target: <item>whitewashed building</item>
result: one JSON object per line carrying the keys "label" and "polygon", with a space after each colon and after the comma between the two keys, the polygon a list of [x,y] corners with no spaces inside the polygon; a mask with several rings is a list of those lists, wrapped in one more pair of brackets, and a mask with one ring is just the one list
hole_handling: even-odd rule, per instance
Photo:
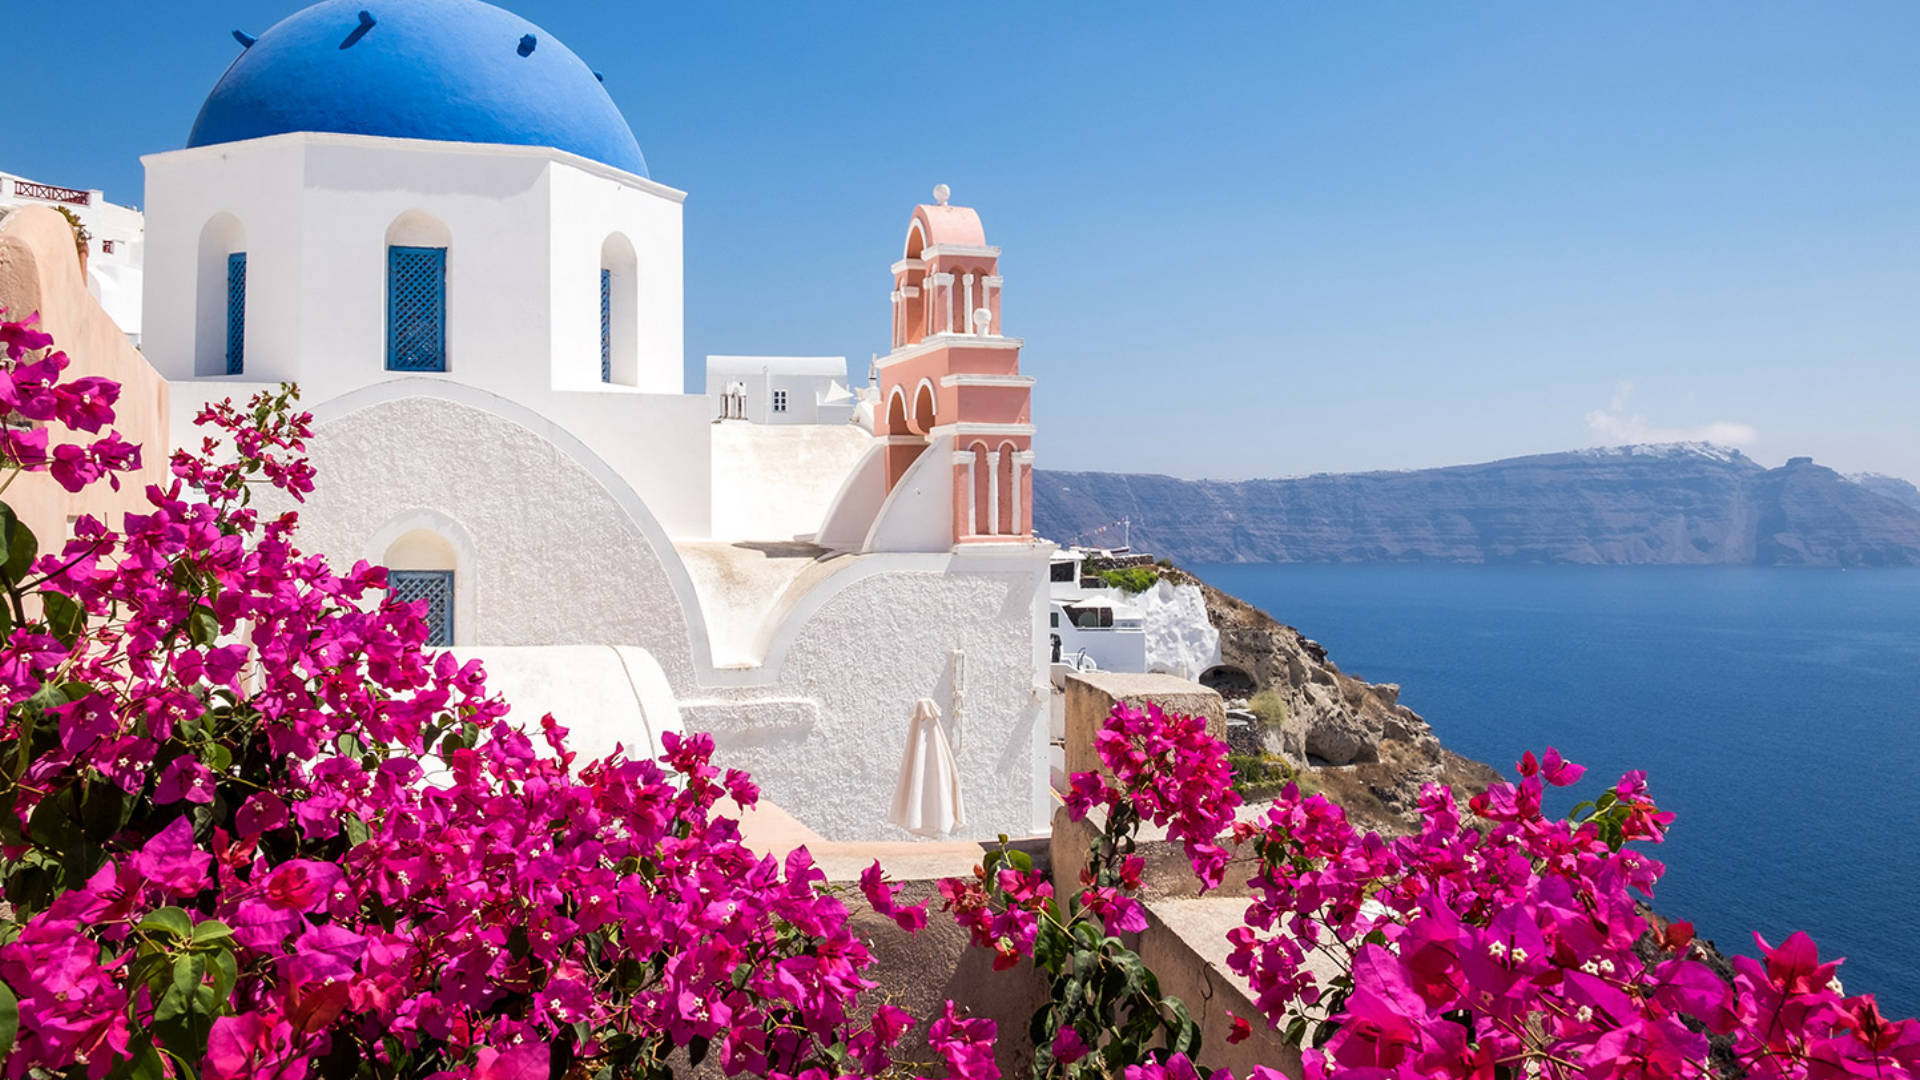
{"label": "whitewashed building", "polygon": [[[724,761],[751,769],[769,798],[830,839],[903,838],[887,814],[916,702],[934,700],[959,762],[969,837],[1040,832],[1047,824],[1047,545],[1031,537],[1031,378],[1018,373],[1019,340],[1000,334],[997,258],[972,210],[937,201],[914,209],[901,250],[873,252],[876,273],[893,275],[893,311],[874,311],[874,336],[892,333],[873,399],[889,402],[883,422],[855,423],[843,362],[753,358],[721,381],[748,384],[745,423],[724,423],[718,397],[684,391],[682,192],[652,179],[631,130],[588,65],[538,26],[478,0],[326,0],[242,40],[240,54],[210,92],[184,148],[147,156],[145,353],[172,385],[175,442],[193,441],[188,420],[203,401],[294,380],[317,419],[318,492],[302,509],[302,544],[343,564],[362,557],[391,566],[401,594],[426,600],[437,640],[508,674],[522,709],[553,703],[587,749],[646,746],[672,726],[712,732]],[[980,311],[952,318],[961,276]]]}
{"label": "whitewashed building", "polygon": [[0,171],[0,215],[15,206],[41,205],[62,208],[72,215],[87,232],[86,278],[88,291],[136,346],[142,341],[142,273],[144,249],[144,217],[139,209],[107,202],[101,189],[71,189]]}
{"label": "whitewashed building", "polygon": [[845,357],[708,356],[706,362],[706,389],[710,410],[716,418],[740,419],[763,424],[842,424],[854,421],[858,395],[850,388]]}

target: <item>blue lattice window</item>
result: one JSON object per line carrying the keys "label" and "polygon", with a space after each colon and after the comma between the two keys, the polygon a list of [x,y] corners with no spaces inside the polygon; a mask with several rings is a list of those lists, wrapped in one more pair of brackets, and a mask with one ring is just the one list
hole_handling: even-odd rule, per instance
{"label": "blue lattice window", "polygon": [[389,252],[389,328],[387,368],[400,371],[445,371],[445,280],[446,248],[390,246]]}
{"label": "blue lattice window", "polygon": [[610,268],[601,268],[599,280],[600,352],[600,378],[603,383],[610,383],[612,379],[611,349],[612,343],[612,277]]}
{"label": "blue lattice window", "polygon": [[454,572],[445,570],[388,570],[388,582],[391,595],[401,602],[427,601],[424,616],[429,628],[428,646],[447,647],[453,645],[454,614]]}
{"label": "blue lattice window", "polygon": [[227,263],[226,346],[225,351],[226,373],[233,376],[244,372],[244,341],[247,255],[243,251],[229,254]]}

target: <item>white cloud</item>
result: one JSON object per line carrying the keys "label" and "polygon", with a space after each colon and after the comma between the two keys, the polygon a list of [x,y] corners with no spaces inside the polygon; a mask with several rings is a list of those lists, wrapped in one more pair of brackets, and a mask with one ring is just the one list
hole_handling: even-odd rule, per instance
{"label": "white cloud", "polygon": [[1758,438],[1757,430],[1750,424],[1725,420],[1716,420],[1693,427],[1665,427],[1653,425],[1644,414],[1632,410],[1630,406],[1634,388],[1632,381],[1623,379],[1617,386],[1607,408],[1589,411],[1585,418],[1589,437],[1594,445],[1612,445],[1636,443],[1707,442],[1723,446],[1740,447],[1752,445]]}

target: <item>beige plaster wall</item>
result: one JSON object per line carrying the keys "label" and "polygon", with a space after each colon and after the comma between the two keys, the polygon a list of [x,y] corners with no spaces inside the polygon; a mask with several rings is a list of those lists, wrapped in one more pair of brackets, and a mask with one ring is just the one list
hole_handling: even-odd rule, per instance
{"label": "beige plaster wall", "polygon": [[[168,474],[168,386],[88,291],[67,220],[47,207],[17,207],[0,219],[0,304],[14,320],[39,311],[39,325],[72,360],[65,377],[101,376],[121,383],[115,426],[126,440],[141,445],[143,466],[137,474],[122,477],[118,493],[102,482],[79,494],[70,494],[45,473],[23,475],[6,491],[5,500],[36,534],[42,551],[57,550],[68,536],[68,518],[91,513],[116,526],[121,512],[147,508],[143,492],[147,484],[164,482]],[[75,441],[55,435],[52,442]]]}

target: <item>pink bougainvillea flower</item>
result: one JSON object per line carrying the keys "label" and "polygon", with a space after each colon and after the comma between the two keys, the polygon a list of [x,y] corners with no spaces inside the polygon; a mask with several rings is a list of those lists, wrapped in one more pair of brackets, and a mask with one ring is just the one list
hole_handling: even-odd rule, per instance
{"label": "pink bougainvillea flower", "polygon": [[1051,1043],[1051,1051],[1055,1060],[1063,1064],[1072,1064],[1089,1054],[1089,1048],[1076,1029],[1071,1026],[1061,1026]]}
{"label": "pink bougainvillea flower", "polygon": [[471,1080],[548,1080],[550,1072],[550,1054],[546,1045],[536,1042],[525,1042],[502,1049],[484,1045],[477,1051]]}
{"label": "pink bougainvillea flower", "polygon": [[1570,786],[1579,782],[1585,772],[1585,767],[1565,760],[1555,748],[1548,746],[1541,763],[1541,774],[1548,784],[1558,787]]}
{"label": "pink bougainvillea flower", "polygon": [[209,1080],[297,1080],[308,1072],[308,1059],[294,1048],[292,1026],[285,1021],[254,1013],[244,1013],[215,1020],[212,1026],[201,1075]]}
{"label": "pink bougainvillea flower", "polygon": [[214,786],[211,772],[195,758],[183,755],[176,758],[163,769],[155,784],[154,799],[161,804],[183,801],[203,804],[212,803],[214,796]]}
{"label": "pink bougainvillea flower", "polygon": [[208,877],[213,861],[211,855],[198,849],[194,844],[192,826],[186,816],[177,818],[145,843],[132,861],[132,869],[141,877],[174,896],[192,896],[211,883]]}
{"label": "pink bougainvillea flower", "polygon": [[883,880],[880,864],[877,860],[860,874],[860,886],[868,902],[877,913],[893,920],[903,929],[911,933],[916,933],[925,927],[927,920],[927,905],[906,906],[898,905],[896,897],[903,886],[886,884]]}
{"label": "pink bougainvillea flower", "polygon": [[928,1044],[945,1061],[951,1080],[998,1080],[1001,1074],[994,1057],[995,1023],[988,1018],[964,1018],[957,1015],[952,1000],[947,1000],[944,1005],[942,1014],[934,1019],[929,1031]]}
{"label": "pink bougainvillea flower", "polygon": [[279,864],[267,877],[264,889],[265,901],[274,909],[310,912],[318,910],[341,881],[342,875],[339,867],[332,863],[300,859]]}

